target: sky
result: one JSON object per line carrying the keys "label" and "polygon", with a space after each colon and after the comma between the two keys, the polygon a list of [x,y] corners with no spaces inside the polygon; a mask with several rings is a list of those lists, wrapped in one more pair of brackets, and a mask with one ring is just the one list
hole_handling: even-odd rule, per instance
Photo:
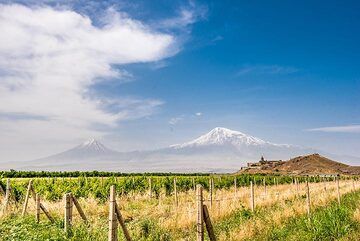
{"label": "sky", "polygon": [[332,153],[360,156],[360,14],[360,4],[356,1],[301,1],[135,1],[69,1],[4,1],[0,1],[0,161],[29,160],[63,151],[90,138],[97,138],[107,146],[120,151],[154,149],[188,141],[218,126],[240,131],[276,143],[283,143],[315,148]]}

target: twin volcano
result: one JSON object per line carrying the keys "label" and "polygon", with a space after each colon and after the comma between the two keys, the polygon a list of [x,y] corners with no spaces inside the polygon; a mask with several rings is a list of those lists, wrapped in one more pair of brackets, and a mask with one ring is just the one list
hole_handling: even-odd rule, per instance
{"label": "twin volcano", "polygon": [[237,170],[248,162],[258,161],[263,154],[268,160],[279,159],[286,160],[292,157],[318,152],[313,149],[306,148],[285,144],[276,144],[236,131],[225,128],[218,127],[205,134],[193,140],[188,142],[150,151],[119,152],[108,148],[95,139],[92,139],[82,144],[64,152],[44,158],[26,162],[9,163],[2,168],[8,168],[26,170],[95,170],[128,172],[232,172]]}

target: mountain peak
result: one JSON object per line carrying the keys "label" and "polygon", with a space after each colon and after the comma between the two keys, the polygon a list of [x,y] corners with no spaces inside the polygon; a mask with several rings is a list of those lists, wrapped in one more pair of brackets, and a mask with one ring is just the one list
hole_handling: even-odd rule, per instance
{"label": "mountain peak", "polygon": [[270,143],[260,139],[243,133],[238,131],[231,130],[227,128],[221,127],[216,127],[209,132],[189,142],[183,144],[175,145],[171,146],[176,148],[191,147],[197,146],[216,145],[230,145],[239,147],[244,145],[249,146],[256,146],[260,145],[271,144]]}
{"label": "mountain peak", "polygon": [[109,151],[103,144],[94,138],[90,138],[92,139],[87,140],[77,147],[77,149],[88,150],[92,151],[105,153]]}
{"label": "mountain peak", "polygon": [[217,127],[213,129],[207,134],[218,135],[230,136],[237,135],[241,135],[245,136],[247,135],[241,132],[232,130],[227,128],[221,127]]}
{"label": "mountain peak", "polygon": [[100,144],[102,145],[99,141],[94,138],[91,138],[86,141],[82,143],[82,146],[88,146]]}

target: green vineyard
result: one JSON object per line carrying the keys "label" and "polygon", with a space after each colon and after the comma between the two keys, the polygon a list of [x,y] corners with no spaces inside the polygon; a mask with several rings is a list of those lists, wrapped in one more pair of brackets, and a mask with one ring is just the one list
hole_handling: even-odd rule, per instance
{"label": "green vineyard", "polygon": [[[64,193],[72,192],[77,198],[85,198],[92,197],[105,202],[108,198],[108,192],[111,185],[115,185],[118,195],[125,195],[137,193],[143,194],[147,192],[151,192],[153,197],[158,197],[162,192],[166,195],[171,195],[174,190],[174,181],[176,178],[176,187],[178,192],[183,192],[195,189],[196,184],[201,184],[205,190],[209,190],[209,180],[213,179],[215,189],[228,189],[237,185],[238,187],[245,186],[249,186],[251,181],[256,185],[265,185],[285,184],[294,183],[294,177],[288,176],[276,176],[250,175],[246,174],[238,175],[160,175],[155,175],[114,176],[100,177],[88,177],[84,176],[74,177],[52,177],[34,178],[33,185],[36,192],[43,196],[47,200],[54,201],[62,199]],[[10,180],[16,200],[23,200],[28,183],[31,178],[14,178]],[[309,179],[310,182],[321,182],[325,177],[314,176]],[[0,184],[5,191],[6,179],[2,177]],[[307,177],[296,177],[300,182],[304,182]],[[326,177],[327,180],[334,180],[334,177]]]}

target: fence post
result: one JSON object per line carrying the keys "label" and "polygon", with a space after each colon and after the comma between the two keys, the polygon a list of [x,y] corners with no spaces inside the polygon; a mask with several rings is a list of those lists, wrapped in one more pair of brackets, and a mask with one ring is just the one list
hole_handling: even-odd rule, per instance
{"label": "fence post", "polygon": [[309,183],[307,178],[306,180],[306,193],[307,209],[307,213],[310,218],[311,205],[310,196]]}
{"label": "fence post", "polygon": [[[42,203],[40,201],[40,208],[45,214],[49,220],[50,222],[54,222],[54,220],[51,216],[50,214]],[[36,203],[36,193],[32,185],[31,188],[31,194],[35,203]]]}
{"label": "fence post", "polygon": [[72,194],[70,191],[69,196],[69,198],[70,202],[69,200],[70,204],[70,222],[72,225],[73,211],[73,205]]}
{"label": "fence post", "polygon": [[132,194],[134,199],[135,199],[135,179],[136,178],[132,177],[132,188],[131,186],[132,190]]}
{"label": "fence post", "polygon": [[65,193],[67,194],[64,194],[64,229],[65,233],[68,233],[70,231],[71,227],[71,220],[72,222],[71,214],[72,216],[71,209],[71,197],[69,193]]}
{"label": "fence post", "polygon": [[204,220],[203,211],[203,189],[202,185],[198,184],[197,187],[197,194],[196,192],[197,204],[197,241],[203,241],[204,239],[204,229],[203,224]]}
{"label": "fence post", "polygon": [[0,186],[0,193],[5,196],[5,192],[1,185]]}
{"label": "fence post", "polygon": [[36,217],[36,222],[39,223],[40,219],[40,195],[38,194],[37,193],[35,198],[36,202],[36,212],[35,219]]}
{"label": "fence post", "polygon": [[216,238],[214,233],[213,228],[210,217],[208,210],[206,205],[203,205],[203,214],[205,223],[209,238],[210,241],[216,241]]}
{"label": "fence post", "polygon": [[8,177],[7,181],[5,195],[5,196],[2,212],[4,214],[6,212],[10,196],[11,189],[10,186],[10,180]]}
{"label": "fence post", "polygon": [[341,202],[340,197],[340,193],[339,178],[339,174],[336,178],[337,192],[337,196],[338,204],[340,205]]}
{"label": "fence post", "polygon": [[193,176],[192,180],[193,188],[194,192],[196,192],[195,178]]}
{"label": "fence post", "polygon": [[118,222],[120,223],[120,225],[122,228],[125,238],[127,241],[131,241],[131,238],[129,233],[125,225],[125,223],[121,214],[119,207],[115,201],[115,210]]}
{"label": "fence post", "polygon": [[117,241],[117,220],[115,214],[116,216],[116,198],[115,187],[113,184],[110,188],[110,192],[109,209],[109,227],[108,240],[111,241]]}
{"label": "fence post", "polygon": [[152,198],[152,180],[150,176],[148,180],[149,186],[149,197]]}
{"label": "fence post", "polygon": [[175,205],[178,206],[178,202],[177,189],[177,184],[176,177],[174,177],[174,195]]}
{"label": "fence post", "polygon": [[24,204],[22,214],[23,217],[25,214],[27,209],[28,201],[30,194],[32,186],[32,180],[30,180],[28,186],[27,190]]}
{"label": "fence post", "polygon": [[254,186],[252,181],[250,181],[250,204],[251,210],[253,213],[255,208],[254,193]]}
{"label": "fence post", "polygon": [[72,201],[74,204],[78,212],[83,220],[83,221],[87,223],[87,219],[84,212],[83,211],[78,201],[75,197],[75,196],[71,194],[71,197]]}
{"label": "fence post", "polygon": [[209,180],[209,197],[210,205],[210,209],[212,209],[213,203],[213,180],[211,177]]}

